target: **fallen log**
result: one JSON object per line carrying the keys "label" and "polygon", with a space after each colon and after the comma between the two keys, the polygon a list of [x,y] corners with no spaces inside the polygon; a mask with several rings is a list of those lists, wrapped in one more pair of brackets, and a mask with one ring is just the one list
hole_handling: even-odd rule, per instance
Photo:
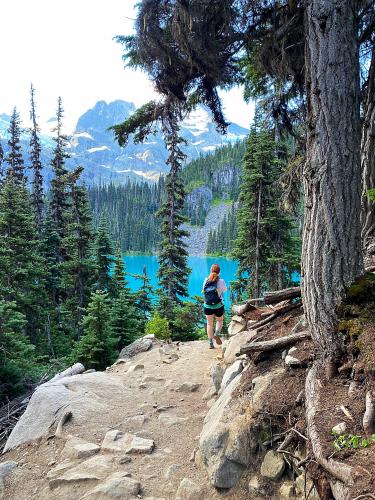
{"label": "fallen log", "polygon": [[270,322],[277,317],[291,310],[301,307],[301,303],[296,303],[298,304],[289,304],[274,310],[271,315],[251,325],[251,329],[258,329],[264,326]]}
{"label": "fallen log", "polygon": [[272,292],[264,292],[264,301],[265,305],[278,303],[285,300],[296,298],[301,296],[301,287],[293,287],[289,288]]}
{"label": "fallen log", "polygon": [[239,315],[239,316],[243,315],[250,310],[255,308],[255,306],[248,301],[245,304],[235,305],[232,306],[232,311],[234,315]]}
{"label": "fallen log", "polygon": [[367,437],[369,437],[375,433],[375,406],[372,392],[368,391],[366,394],[366,407],[365,412],[363,418],[363,428]]}
{"label": "fallen log", "polygon": [[51,379],[47,382],[54,382],[65,377],[67,377],[79,374],[85,371],[85,369],[84,365],[80,363],[76,363],[62,372],[61,372],[57,374]]}
{"label": "fallen log", "polygon": [[309,331],[303,331],[301,332],[290,335],[267,341],[253,342],[241,348],[239,353],[237,355],[247,354],[251,352],[270,351],[279,349],[311,337]]}

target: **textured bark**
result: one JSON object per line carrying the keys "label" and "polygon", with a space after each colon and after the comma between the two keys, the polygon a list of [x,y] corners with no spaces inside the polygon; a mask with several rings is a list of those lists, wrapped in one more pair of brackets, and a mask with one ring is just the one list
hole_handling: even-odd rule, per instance
{"label": "textured bark", "polygon": [[362,130],[361,156],[362,178],[362,208],[361,212],[362,220],[362,243],[365,249],[373,236],[375,236],[375,211],[374,204],[368,199],[367,192],[375,187],[375,45],[373,48],[366,95],[364,106],[364,118]]}
{"label": "textured bark", "polygon": [[259,297],[260,291],[259,267],[260,255],[260,240],[259,235],[260,227],[261,213],[262,191],[262,183],[260,183],[259,188],[258,194],[257,217],[256,234],[255,257],[255,264],[254,275],[253,279],[254,285],[253,293],[255,298]]}
{"label": "textured bark", "polygon": [[360,202],[361,190],[360,155],[359,78],[358,49],[356,39],[355,0],[311,0],[307,3],[306,16],[306,66],[307,116],[307,158],[304,170],[305,210],[302,257],[303,295],[304,308],[309,328],[318,351],[326,357],[337,359],[342,351],[340,336],[335,333],[336,309],[345,293],[345,287],[354,281],[363,271],[360,234]]}

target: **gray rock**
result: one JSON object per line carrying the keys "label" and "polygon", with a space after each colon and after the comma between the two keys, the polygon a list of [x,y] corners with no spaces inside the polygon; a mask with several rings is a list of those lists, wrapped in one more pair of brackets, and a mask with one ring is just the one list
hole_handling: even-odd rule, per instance
{"label": "gray rock", "polygon": [[221,392],[226,389],[227,386],[231,383],[233,379],[239,375],[243,370],[243,364],[242,360],[236,360],[232,365],[228,367],[224,374],[223,379],[221,385],[220,392]]}
{"label": "gray rock", "polygon": [[132,453],[150,453],[153,451],[155,444],[153,440],[149,439],[145,439],[134,435],[129,433],[124,433],[118,430],[112,430],[107,432],[104,438],[102,445],[102,450],[107,451],[115,452]]}
{"label": "gray rock", "polygon": [[219,392],[221,385],[225,369],[221,364],[217,363],[216,363],[212,366],[211,371],[211,375],[214,386],[217,393]]}
{"label": "gray rock", "polygon": [[[310,477],[308,475],[306,478],[306,484],[305,481],[305,474],[298,475],[295,481],[295,485],[297,493],[304,495],[305,490],[305,486],[307,492],[310,492],[309,496],[309,500],[310,498],[318,500],[320,498],[314,486],[313,488],[313,483]],[[341,499],[345,498],[342,496],[335,496],[335,498]]]}
{"label": "gray rock", "polygon": [[210,386],[206,391],[202,397],[203,402],[204,401],[207,401],[213,398],[217,393],[216,389],[214,386]]}
{"label": "gray rock", "polygon": [[47,475],[50,487],[53,488],[65,484],[71,484],[97,480],[103,480],[112,470],[113,457],[99,455],[90,458],[87,460],[77,465],[76,462],[66,461],[50,471]]}
{"label": "gray rock", "polygon": [[128,417],[124,420],[124,423],[128,423],[139,427],[142,427],[147,420],[148,422],[148,417],[147,417],[144,415],[134,415],[136,416]]}
{"label": "gray rock", "polygon": [[141,486],[140,482],[130,477],[126,473],[120,472],[115,472],[115,473],[106,478],[106,480],[84,495],[81,499],[98,500],[105,500],[111,498],[115,498],[125,500],[136,497],[141,492]]}
{"label": "gray rock", "polygon": [[280,479],[285,469],[285,463],[281,454],[273,451],[274,450],[269,450],[266,454],[262,463],[261,468],[261,475],[271,480],[276,481]]}
{"label": "gray rock", "polygon": [[177,387],[175,390],[177,392],[182,392],[186,393],[193,392],[197,391],[202,384],[198,383],[185,382]]}
{"label": "gray rock", "polygon": [[165,425],[170,426],[183,423],[187,421],[188,420],[187,418],[179,417],[172,415],[165,414],[161,414],[160,416],[159,414],[159,422],[160,422]]}
{"label": "gray rock", "polygon": [[153,339],[152,338],[148,338],[142,337],[131,344],[122,349],[120,353],[119,358],[129,358],[133,357],[142,352],[146,352],[147,351],[151,348],[153,343]]}
{"label": "gray rock", "polygon": [[274,380],[286,371],[278,368],[253,380],[253,387],[251,395],[252,403],[252,408],[242,412],[240,411],[238,398],[232,396],[241,381],[242,373],[229,384],[206,415],[199,443],[199,453],[202,463],[206,469],[211,483],[218,488],[231,488],[237,483],[250,461],[251,454],[256,451],[260,443],[260,431],[259,426],[252,427],[252,415],[256,415],[261,408],[262,397]]}
{"label": "gray rock", "polygon": [[176,496],[176,500],[204,500],[204,495],[202,489],[195,483],[188,478],[184,478],[181,482],[177,491]]}
{"label": "gray rock", "polygon": [[242,316],[234,315],[231,320],[228,326],[228,335],[231,337],[247,329],[247,319]]}
{"label": "gray rock", "polygon": [[32,396],[27,408],[10,435],[3,451],[8,451],[20,445],[37,439],[47,435],[60,419],[63,413],[69,411],[73,413],[74,426],[85,427],[88,421],[96,422],[99,414],[102,427],[110,426],[110,415],[108,411],[108,394],[114,400],[123,398],[124,386],[121,380],[112,374],[101,372],[82,374],[58,380],[52,383],[48,382],[38,387]]}
{"label": "gray rock", "polygon": [[242,331],[236,335],[231,338],[225,351],[224,356],[224,362],[227,366],[233,364],[237,359],[236,355],[240,350],[240,348],[244,346],[250,342],[255,333],[251,331]]}
{"label": "gray rock", "polygon": [[87,442],[79,438],[73,437],[67,438],[67,440],[64,448],[62,452],[62,458],[67,458],[78,459],[87,458],[99,452],[101,448],[96,444]]}
{"label": "gray rock", "polygon": [[121,464],[126,464],[131,462],[132,461],[131,457],[127,456],[129,455],[124,455],[123,457],[119,458],[118,463]]}
{"label": "gray rock", "polygon": [[17,468],[18,464],[17,462],[13,461],[7,461],[0,463],[0,495],[4,485],[4,479],[9,475]]}
{"label": "gray rock", "polygon": [[178,471],[181,467],[181,465],[179,464],[173,464],[169,466],[165,474],[165,478],[166,480],[170,480]]}
{"label": "gray rock", "polygon": [[338,435],[345,434],[346,430],[347,430],[347,426],[346,422],[340,422],[340,423],[333,427],[332,429],[332,433]]}

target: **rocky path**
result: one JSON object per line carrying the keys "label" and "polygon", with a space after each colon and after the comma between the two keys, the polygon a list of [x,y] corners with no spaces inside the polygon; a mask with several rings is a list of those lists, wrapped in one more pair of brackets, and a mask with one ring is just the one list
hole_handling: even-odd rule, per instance
{"label": "rocky path", "polygon": [[[155,347],[150,351],[139,354],[129,361],[116,364],[104,373],[85,374],[63,379],[64,383],[53,386],[55,391],[69,391],[61,394],[61,404],[72,410],[73,417],[63,428],[63,438],[53,437],[52,431],[35,444],[25,444],[15,450],[6,453],[2,461],[15,461],[18,465],[9,477],[4,479],[3,499],[21,500],[44,499],[93,499],[121,498],[174,499],[180,486],[179,498],[211,499],[220,498],[215,489],[209,487],[204,471],[194,463],[194,454],[202,428],[202,422],[208,410],[207,401],[212,384],[208,369],[220,353],[220,349],[209,350],[205,342],[192,342],[179,345]],[[48,412],[40,401],[35,403],[40,407],[31,411],[39,411],[41,426]]]}
{"label": "rocky path", "polygon": [[218,228],[220,222],[224,219],[225,215],[229,213],[231,209],[231,204],[220,203],[211,207],[206,217],[205,223],[203,227],[199,227],[188,224],[184,224],[184,229],[190,232],[188,239],[186,237],[187,248],[189,255],[194,255],[198,256],[205,255],[207,246],[209,231]]}

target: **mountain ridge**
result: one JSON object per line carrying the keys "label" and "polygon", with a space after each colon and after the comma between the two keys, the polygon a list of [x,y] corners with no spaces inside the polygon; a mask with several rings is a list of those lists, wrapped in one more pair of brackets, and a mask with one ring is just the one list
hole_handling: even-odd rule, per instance
{"label": "mountain ridge", "polygon": [[[127,147],[123,148],[116,143],[112,132],[108,130],[111,125],[123,122],[136,110],[135,104],[118,99],[108,103],[103,100],[98,101],[95,105],[80,116],[74,131],[69,137],[68,153],[72,156],[67,161],[67,165],[70,170],[81,164],[85,169],[83,179],[88,185],[105,184],[110,182],[122,184],[128,180],[143,180],[154,182],[159,178],[160,174],[169,171],[166,162],[167,154],[160,131],[150,137],[141,144],[135,144],[131,138]],[[200,155],[214,151],[217,147],[242,139],[247,135],[248,130],[236,124],[229,125],[228,132],[225,136],[220,135],[216,130],[208,110],[200,106],[188,116],[181,125],[181,135],[187,141],[187,145],[184,149],[187,156],[187,162],[199,157]],[[40,134],[43,151],[42,161],[45,166],[45,178],[48,185],[52,177],[50,162],[54,146],[53,136],[45,134]],[[6,154],[7,148],[7,129],[9,125],[9,115],[2,113],[0,117],[0,137]],[[25,163],[28,164],[28,146],[29,138],[27,134],[22,133],[22,147]]]}

